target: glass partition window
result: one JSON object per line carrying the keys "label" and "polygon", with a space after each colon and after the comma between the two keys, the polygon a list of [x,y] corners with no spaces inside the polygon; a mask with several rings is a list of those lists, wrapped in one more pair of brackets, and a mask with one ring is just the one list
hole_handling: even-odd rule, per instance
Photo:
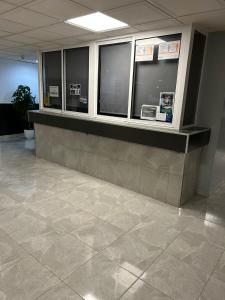
{"label": "glass partition window", "polygon": [[88,113],[88,107],[89,73],[89,47],[83,47],[79,48],[69,49],[64,50],[65,74],[65,86],[66,110],[71,111],[86,113]]}
{"label": "glass partition window", "polygon": [[144,119],[171,123],[173,118],[173,110],[174,106],[179,58],[181,38],[181,34],[173,34],[175,35],[170,35],[153,38],[138,40],[136,41],[135,50],[134,75],[133,82],[132,105],[132,118],[140,119]]}
{"label": "glass partition window", "polygon": [[98,114],[106,115],[123,117],[127,117],[128,107],[129,85],[130,75],[131,53],[131,42],[123,42],[125,43],[103,45],[99,47],[99,77],[98,100]]}
{"label": "glass partition window", "polygon": [[60,109],[62,108],[62,88],[61,67],[61,51],[55,51],[51,52],[46,52],[42,54],[42,58],[43,64],[42,68],[43,70],[43,106],[47,108]]}

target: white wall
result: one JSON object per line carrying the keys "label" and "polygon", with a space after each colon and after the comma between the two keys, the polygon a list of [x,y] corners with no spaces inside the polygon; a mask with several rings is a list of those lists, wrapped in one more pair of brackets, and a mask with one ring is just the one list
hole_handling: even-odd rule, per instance
{"label": "white wall", "polygon": [[210,144],[204,149],[201,161],[199,178],[198,191],[204,195],[209,195],[218,183],[218,178],[224,175],[225,177],[225,169],[222,175],[217,166],[225,166],[224,155],[225,148],[220,146],[221,142],[219,140],[221,135],[225,134],[222,123],[224,115],[223,110],[224,106],[225,92],[225,32],[217,32],[215,33],[210,33],[208,37],[203,73],[197,118],[198,125],[211,128],[211,135]]}
{"label": "white wall", "polygon": [[10,103],[12,99],[12,94],[20,84],[24,85],[28,85],[31,89],[33,96],[36,96],[36,102],[39,102],[38,85],[38,66],[37,64],[18,61],[14,60],[4,59],[0,58],[0,103]]}

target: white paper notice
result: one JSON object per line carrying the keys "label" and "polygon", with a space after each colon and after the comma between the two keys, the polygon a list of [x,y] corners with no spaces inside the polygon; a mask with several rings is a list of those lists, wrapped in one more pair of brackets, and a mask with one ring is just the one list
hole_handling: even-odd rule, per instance
{"label": "white paper notice", "polygon": [[49,96],[52,97],[59,97],[59,86],[49,86]]}
{"label": "white paper notice", "polygon": [[154,47],[154,45],[152,45],[150,39],[147,40],[139,41],[136,43],[136,48],[135,61],[153,61]]}
{"label": "white paper notice", "polygon": [[171,59],[175,59],[179,58],[180,48],[180,41],[170,41],[172,42],[167,42],[159,44],[159,48],[158,59],[160,60]]}

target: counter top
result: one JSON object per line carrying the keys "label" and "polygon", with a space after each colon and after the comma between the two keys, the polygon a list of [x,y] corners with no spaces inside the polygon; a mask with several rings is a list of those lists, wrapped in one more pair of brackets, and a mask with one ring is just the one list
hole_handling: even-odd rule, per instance
{"label": "counter top", "polygon": [[101,122],[94,119],[81,118],[64,114],[40,111],[29,111],[29,120],[32,122],[46,125],[56,127],[83,132],[90,134],[136,143],[144,145],[162,148],[178,152],[186,153],[198,148],[206,145],[209,143],[210,135],[210,128],[194,127],[179,131],[165,128],[146,128],[136,127],[132,124],[115,124],[102,121]]}

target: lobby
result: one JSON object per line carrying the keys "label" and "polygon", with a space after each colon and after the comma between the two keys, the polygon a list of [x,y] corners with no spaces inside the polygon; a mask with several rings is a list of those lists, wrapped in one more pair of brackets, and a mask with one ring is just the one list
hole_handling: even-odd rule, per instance
{"label": "lobby", "polygon": [[[225,3],[221,0],[178,1],[174,0],[104,0],[0,0],[0,82],[2,86],[0,95],[0,299],[9,300],[111,300],[115,299],[148,300],[225,300],[225,146],[224,141],[225,81]],[[22,100],[27,105],[22,116],[20,107]]]}

